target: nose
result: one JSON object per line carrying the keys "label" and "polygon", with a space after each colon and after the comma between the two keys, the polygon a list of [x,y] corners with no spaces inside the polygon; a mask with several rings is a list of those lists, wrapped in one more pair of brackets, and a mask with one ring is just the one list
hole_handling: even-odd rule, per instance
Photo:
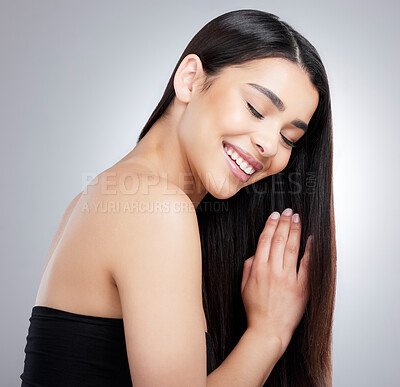
{"label": "nose", "polygon": [[255,142],[258,150],[263,157],[271,157],[275,156],[278,150],[279,142],[279,135],[272,136],[272,135],[267,138],[262,139],[258,138]]}

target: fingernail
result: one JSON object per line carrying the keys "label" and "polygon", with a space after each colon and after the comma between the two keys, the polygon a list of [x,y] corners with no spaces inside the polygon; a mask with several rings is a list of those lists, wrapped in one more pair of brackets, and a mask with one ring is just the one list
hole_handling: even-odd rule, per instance
{"label": "fingernail", "polygon": [[270,216],[271,219],[275,219],[274,220],[279,218],[280,216],[279,212],[274,211]]}
{"label": "fingernail", "polygon": [[300,220],[299,215],[300,214],[294,214],[292,218],[293,220],[293,222],[298,223],[299,223]]}
{"label": "fingernail", "polygon": [[288,216],[292,215],[293,212],[291,208],[287,208],[282,214],[286,216]]}

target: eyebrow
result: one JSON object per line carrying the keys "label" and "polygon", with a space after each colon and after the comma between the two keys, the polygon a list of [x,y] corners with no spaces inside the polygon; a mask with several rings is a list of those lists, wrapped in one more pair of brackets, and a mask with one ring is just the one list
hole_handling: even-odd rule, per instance
{"label": "eyebrow", "polygon": [[[248,83],[246,84],[250,86],[264,94],[266,97],[270,99],[273,104],[277,107],[279,111],[285,111],[286,107],[282,101],[277,95],[267,88],[257,84],[253,83]],[[294,120],[290,123],[306,132],[308,128],[308,126],[304,121],[300,120]]]}

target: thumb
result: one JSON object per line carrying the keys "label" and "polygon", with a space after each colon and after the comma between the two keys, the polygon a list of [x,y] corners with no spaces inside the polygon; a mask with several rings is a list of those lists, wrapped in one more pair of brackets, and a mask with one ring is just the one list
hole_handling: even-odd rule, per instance
{"label": "thumb", "polygon": [[241,285],[241,291],[242,293],[249,277],[251,271],[252,265],[254,258],[254,256],[252,256],[244,261],[243,270],[242,280]]}

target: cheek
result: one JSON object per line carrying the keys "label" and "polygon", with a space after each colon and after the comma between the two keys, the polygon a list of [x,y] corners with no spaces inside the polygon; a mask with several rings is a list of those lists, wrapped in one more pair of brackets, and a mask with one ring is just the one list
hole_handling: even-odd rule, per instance
{"label": "cheek", "polygon": [[210,117],[214,130],[217,130],[221,134],[225,134],[230,133],[235,134],[241,132],[248,123],[248,117],[246,117],[246,111],[241,98],[237,93],[231,90],[223,93],[216,92],[218,93],[213,94],[211,98],[207,99],[207,113]]}
{"label": "cheek", "polygon": [[290,157],[290,151],[286,151],[280,150],[276,156],[274,158],[267,172],[268,176],[280,173],[281,171],[285,169],[289,161]]}
{"label": "cheek", "polygon": [[249,120],[245,117],[246,112],[244,110],[242,106],[232,105],[230,107],[219,110],[219,113],[216,117],[216,121],[220,130],[222,133],[222,135],[238,135],[244,133],[246,130],[246,128],[249,129]]}

